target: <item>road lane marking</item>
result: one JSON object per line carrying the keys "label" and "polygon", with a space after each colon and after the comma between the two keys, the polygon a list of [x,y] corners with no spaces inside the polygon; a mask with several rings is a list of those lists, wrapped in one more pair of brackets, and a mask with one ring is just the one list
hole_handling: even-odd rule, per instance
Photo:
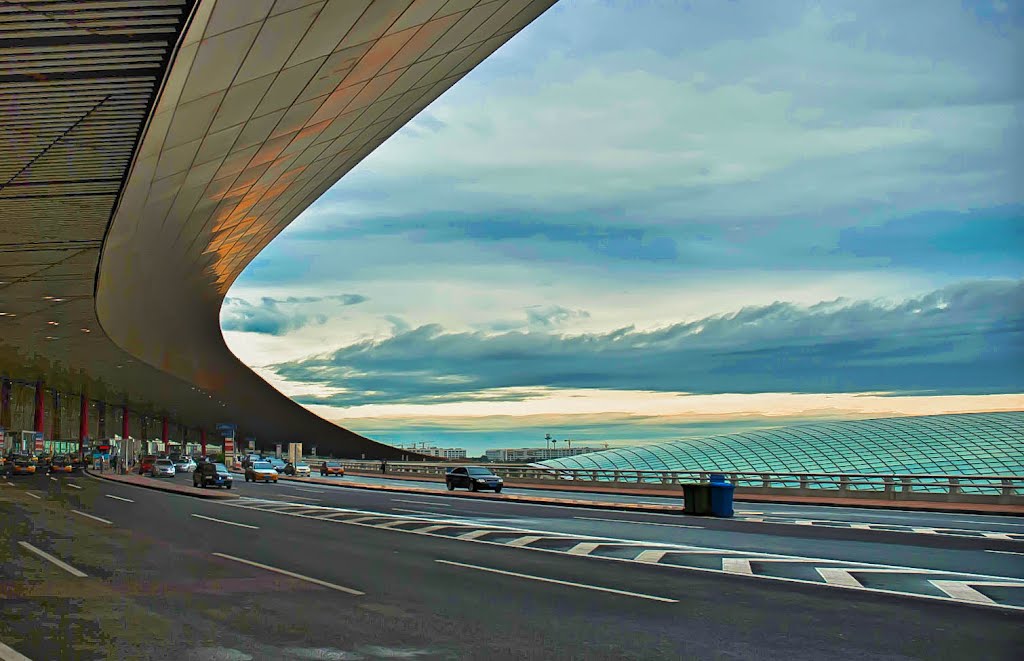
{"label": "road lane marking", "polygon": [[543,582],[615,594],[668,603],[678,603],[678,600],[652,595],[566,581],[486,567],[451,561],[436,559],[435,562],[443,564],[514,577]]}
{"label": "road lane marking", "polygon": [[41,499],[41,496],[38,495],[34,493],[27,491],[26,490],[27,495],[37,499]]}
{"label": "road lane marking", "polygon": [[259,526],[244,524],[215,518],[193,513],[191,516],[198,518],[220,523],[251,529],[259,529]]}
{"label": "road lane marking", "polygon": [[[294,499],[311,501],[314,502],[322,502],[322,499],[307,497],[291,495],[286,497]],[[286,501],[277,501],[280,502],[288,502]]]}
{"label": "road lane marking", "polygon": [[0,660],[5,661],[31,661],[29,658],[21,654],[12,648],[0,642]]}
{"label": "road lane marking", "polygon": [[10,486],[14,486],[16,485],[12,482],[8,481],[5,483]]}
{"label": "road lane marking", "polygon": [[57,479],[53,477],[49,477],[50,480],[55,482],[59,481]]}
{"label": "road lane marking", "polygon": [[1005,551],[1001,550],[987,550],[986,548],[986,552],[1003,554],[1020,555],[1024,555],[1024,552]]}
{"label": "road lane marking", "polygon": [[327,493],[327,491],[323,490],[305,488],[301,487],[295,487],[287,485],[281,485],[290,489],[308,492],[317,493]]}
{"label": "road lane marking", "polygon": [[645,525],[669,527],[682,528],[701,529],[705,526],[688,525],[682,524],[673,524],[650,522],[624,520],[605,518],[589,517],[573,516],[574,519],[620,523],[641,525]]}
{"label": "road lane marking", "polygon": [[80,515],[109,525],[113,525],[113,522],[90,514],[77,510],[71,510],[75,513]]}
{"label": "road lane marking", "polygon": [[127,498],[125,498],[118,496],[109,494],[105,494],[106,497],[117,500],[132,503],[136,502],[135,501]]}
{"label": "road lane marking", "polygon": [[48,553],[24,541],[18,541],[19,545],[31,552],[45,559],[71,574],[77,577],[86,577],[86,574]]}
{"label": "road lane marking", "polygon": [[80,486],[75,484],[69,483],[64,483],[68,486],[77,489],[81,490],[83,488]]}
{"label": "road lane marking", "polygon": [[308,582],[325,587],[357,596],[364,596],[364,592],[300,574],[238,557],[218,552],[214,552],[212,555],[222,558],[245,564]]}
{"label": "road lane marking", "polygon": [[437,503],[429,501],[408,500],[402,499],[393,499],[393,502],[398,502],[421,505],[441,507],[452,507],[452,504],[441,503]]}
{"label": "road lane marking", "polygon": [[417,514],[421,514],[429,516],[441,516],[445,513],[420,510],[407,509],[392,507],[391,509],[394,511],[410,513]]}

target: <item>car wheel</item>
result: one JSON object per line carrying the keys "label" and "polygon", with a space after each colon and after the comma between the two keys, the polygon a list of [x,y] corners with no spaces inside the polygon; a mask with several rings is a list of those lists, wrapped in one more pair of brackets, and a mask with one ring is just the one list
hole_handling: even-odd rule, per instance
{"label": "car wheel", "polygon": [[233,487],[231,486],[233,485],[229,484],[225,486],[227,487],[226,488],[230,490]]}
{"label": "car wheel", "polygon": [[449,481],[446,484],[447,488],[449,491],[453,491],[454,489],[455,488],[453,483]]}
{"label": "car wheel", "polygon": [[500,494],[502,490],[499,486],[498,488],[494,488],[496,489],[494,490],[496,494]]}
{"label": "car wheel", "polygon": [[477,486],[475,482],[470,482],[469,488],[471,492],[476,492],[478,491]]}

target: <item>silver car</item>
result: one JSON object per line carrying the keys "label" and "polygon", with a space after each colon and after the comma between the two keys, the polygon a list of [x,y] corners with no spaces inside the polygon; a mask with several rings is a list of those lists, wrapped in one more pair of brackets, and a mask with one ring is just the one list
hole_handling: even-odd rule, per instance
{"label": "silver car", "polygon": [[158,459],[155,463],[150,474],[154,477],[175,477],[176,472],[174,463],[169,459]]}
{"label": "silver car", "polygon": [[196,462],[190,456],[185,456],[174,462],[174,466],[177,473],[191,473],[195,471],[197,466]]}

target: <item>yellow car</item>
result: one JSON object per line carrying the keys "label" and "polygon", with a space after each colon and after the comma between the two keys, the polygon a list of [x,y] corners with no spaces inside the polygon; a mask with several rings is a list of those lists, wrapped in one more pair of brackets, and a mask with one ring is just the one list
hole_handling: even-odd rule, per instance
{"label": "yellow car", "polygon": [[34,474],[36,471],[36,466],[29,455],[15,455],[13,458],[9,459],[7,468],[8,474],[13,475]]}
{"label": "yellow car", "polygon": [[278,479],[278,474],[270,462],[262,461],[252,462],[245,470],[245,478],[246,482],[252,481],[256,482],[260,481],[277,483]]}
{"label": "yellow car", "polygon": [[73,464],[70,458],[63,456],[55,456],[50,463],[50,473],[69,473],[73,472]]}

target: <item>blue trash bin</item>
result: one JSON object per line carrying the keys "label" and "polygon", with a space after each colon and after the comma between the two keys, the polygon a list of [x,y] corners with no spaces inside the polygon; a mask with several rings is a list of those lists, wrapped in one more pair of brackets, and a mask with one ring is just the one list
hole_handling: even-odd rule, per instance
{"label": "blue trash bin", "polygon": [[724,475],[718,474],[712,474],[710,477],[710,506],[712,516],[727,518],[734,516],[733,504],[734,486],[726,481]]}

